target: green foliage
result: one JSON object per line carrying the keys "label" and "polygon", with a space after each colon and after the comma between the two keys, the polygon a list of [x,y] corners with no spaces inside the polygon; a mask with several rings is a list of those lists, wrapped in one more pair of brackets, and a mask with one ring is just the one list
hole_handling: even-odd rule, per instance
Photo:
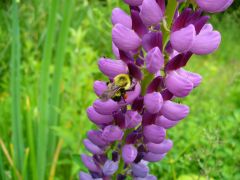
{"label": "green foliage", "polygon": [[[102,56],[113,57],[111,50],[111,25],[110,21],[111,9],[116,6],[121,6],[127,11],[129,10],[120,0],[91,1],[83,0],[76,0],[72,9],[69,1],[60,0],[56,7],[56,15],[48,25],[50,16],[49,9],[54,8],[48,1],[33,0],[35,1],[22,1],[18,4],[19,16],[12,16],[15,11],[10,1],[0,2],[0,102],[0,139],[4,144],[10,157],[15,162],[12,166],[9,161],[8,157],[1,144],[0,149],[0,179],[18,179],[18,172],[25,179],[48,179],[51,174],[56,180],[77,179],[79,170],[86,170],[81,162],[78,154],[87,152],[83,146],[82,141],[86,136],[87,131],[95,127],[88,119],[85,112],[86,108],[91,105],[95,97],[92,86],[95,79],[106,79],[99,71],[97,67],[97,59]],[[190,116],[168,131],[168,137],[174,141],[174,147],[165,159],[158,163],[151,165],[151,171],[161,179],[227,179],[240,179],[239,167],[240,161],[238,154],[240,150],[239,140],[240,134],[238,126],[240,122],[240,42],[239,31],[240,27],[239,16],[239,9],[233,8],[238,10],[210,19],[216,28],[222,33],[222,43],[219,50],[212,55],[202,57],[194,56],[187,69],[203,75],[203,83],[187,98],[182,101],[191,107]],[[24,153],[19,161],[15,154],[20,146],[24,147]],[[11,54],[11,47],[19,49],[18,40],[22,48],[20,52]],[[20,137],[15,133],[23,133],[23,142],[15,140]],[[21,127],[17,126],[18,120],[13,113],[22,119]],[[19,76],[13,76],[12,71],[18,72]],[[48,65],[41,64],[48,58]],[[18,38],[17,25],[21,30]],[[13,64],[16,60],[21,64]],[[13,83],[15,79],[21,83]],[[56,164],[54,164],[53,158],[56,158]],[[71,13],[67,9],[68,3]],[[50,33],[49,26],[53,28]],[[10,67],[10,57],[12,62]],[[39,160],[43,160],[39,165]]]}

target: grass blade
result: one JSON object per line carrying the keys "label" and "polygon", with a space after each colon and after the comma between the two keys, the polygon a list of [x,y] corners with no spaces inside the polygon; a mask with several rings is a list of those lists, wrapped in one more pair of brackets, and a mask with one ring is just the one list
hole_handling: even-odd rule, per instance
{"label": "grass blade", "polygon": [[11,59],[11,63],[10,68],[11,74],[10,79],[11,85],[11,97],[12,123],[13,136],[14,154],[14,161],[18,170],[21,171],[23,167],[23,154],[24,156],[23,147],[24,149],[23,140],[22,130],[21,115],[20,92],[20,64],[21,54],[20,50],[21,46],[20,41],[19,17],[18,12],[18,5],[15,0],[13,0],[12,7],[12,40]]}
{"label": "grass blade", "polygon": [[[62,69],[65,56],[65,52],[67,41],[68,34],[70,23],[72,11],[74,3],[74,0],[68,0],[70,1],[65,1],[65,6],[63,18],[63,22],[62,23],[57,46],[57,49],[55,61],[55,71],[54,71],[51,95],[50,108],[49,117],[50,115],[49,122],[49,126],[52,127],[57,125],[58,121],[58,114],[60,94],[60,85],[62,74]],[[56,147],[56,137],[52,131],[50,129],[49,138],[49,149],[48,149],[50,160],[51,162],[53,156],[55,145]]]}
{"label": "grass blade", "polygon": [[48,138],[47,140],[48,128],[48,119],[49,97],[49,68],[51,60],[54,40],[56,29],[56,21],[57,9],[59,2],[58,0],[52,0],[52,2],[49,9],[49,16],[47,28],[47,35],[44,47],[44,51],[42,63],[41,65],[40,84],[39,108],[39,120],[38,129],[37,156],[37,160],[38,166],[37,164],[38,172],[38,178],[39,180],[43,180],[45,176],[46,164],[46,156],[47,146]]}

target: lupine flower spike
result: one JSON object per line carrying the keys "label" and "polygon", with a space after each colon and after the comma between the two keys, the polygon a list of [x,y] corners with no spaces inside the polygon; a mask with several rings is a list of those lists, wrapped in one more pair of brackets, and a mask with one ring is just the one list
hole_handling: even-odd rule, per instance
{"label": "lupine flower spike", "polygon": [[[112,45],[113,53],[116,59],[105,58],[105,57],[99,59],[98,64],[99,70],[109,79],[108,83],[98,80],[94,83],[93,88],[97,98],[93,104],[87,110],[88,118],[96,125],[96,129],[88,131],[87,136],[83,143],[91,155],[82,154],[81,158],[88,171],[79,173],[80,180],[102,179],[106,180],[111,179],[115,179],[122,180],[127,178],[153,180],[158,178],[151,174],[147,163],[161,161],[173,147],[173,141],[167,138],[167,130],[175,126],[188,116],[190,110],[188,106],[177,102],[175,98],[183,98],[189,95],[194,89],[200,85],[202,78],[199,74],[187,71],[185,67],[192,55],[204,55],[212,53],[218,49],[221,39],[220,33],[213,28],[208,22],[209,18],[206,13],[213,13],[225,11],[232,4],[233,0],[196,0],[192,6],[194,9],[185,6],[194,1],[189,2],[182,0],[173,0],[165,5],[165,0],[123,0],[130,8],[130,13],[126,12],[118,7],[113,9],[111,21],[113,26],[112,31]],[[178,9],[181,3],[181,10]]]}

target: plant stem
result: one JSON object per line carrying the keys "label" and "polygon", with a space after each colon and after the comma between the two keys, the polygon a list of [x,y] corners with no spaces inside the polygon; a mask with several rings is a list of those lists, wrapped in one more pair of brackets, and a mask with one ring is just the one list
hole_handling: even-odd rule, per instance
{"label": "plant stem", "polygon": [[24,153],[23,148],[24,148],[22,131],[21,112],[20,91],[20,68],[21,50],[20,37],[19,20],[18,9],[18,5],[15,0],[13,0],[12,8],[12,41],[11,60],[11,64],[10,68],[11,74],[10,78],[11,86],[11,96],[12,100],[11,104],[12,114],[12,122],[14,153],[14,161],[18,170],[21,172],[23,167],[23,159]]}
{"label": "plant stem", "polygon": [[[74,0],[70,0],[65,2],[65,6],[62,25],[61,24],[61,29],[57,46],[57,49],[55,61],[55,69],[53,77],[53,81],[51,89],[50,109],[49,116],[49,128],[53,127],[57,125],[58,123],[59,108],[60,90],[60,85],[62,74],[62,69],[65,56],[68,33],[71,18],[72,10],[72,9],[74,5]],[[52,161],[53,153],[54,153],[54,149],[56,145],[56,137],[51,129],[50,129],[49,134],[49,149],[48,149],[50,161]]]}
{"label": "plant stem", "polygon": [[50,61],[52,56],[52,52],[54,40],[55,35],[54,35],[56,28],[56,21],[57,9],[59,2],[58,0],[52,0],[52,2],[49,9],[49,16],[47,28],[47,35],[44,47],[44,53],[42,63],[41,65],[40,84],[39,109],[39,124],[38,129],[37,160],[38,166],[37,164],[38,172],[38,178],[39,180],[43,180],[45,176],[46,164],[46,160],[47,140],[48,128],[48,124],[49,96],[49,71]]}

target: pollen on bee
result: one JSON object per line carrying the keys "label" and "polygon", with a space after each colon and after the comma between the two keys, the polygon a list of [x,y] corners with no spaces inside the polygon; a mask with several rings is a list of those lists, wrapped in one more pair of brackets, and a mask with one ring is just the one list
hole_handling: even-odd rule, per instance
{"label": "pollen on bee", "polygon": [[127,99],[128,95],[126,94],[124,94],[123,98],[126,99]]}

